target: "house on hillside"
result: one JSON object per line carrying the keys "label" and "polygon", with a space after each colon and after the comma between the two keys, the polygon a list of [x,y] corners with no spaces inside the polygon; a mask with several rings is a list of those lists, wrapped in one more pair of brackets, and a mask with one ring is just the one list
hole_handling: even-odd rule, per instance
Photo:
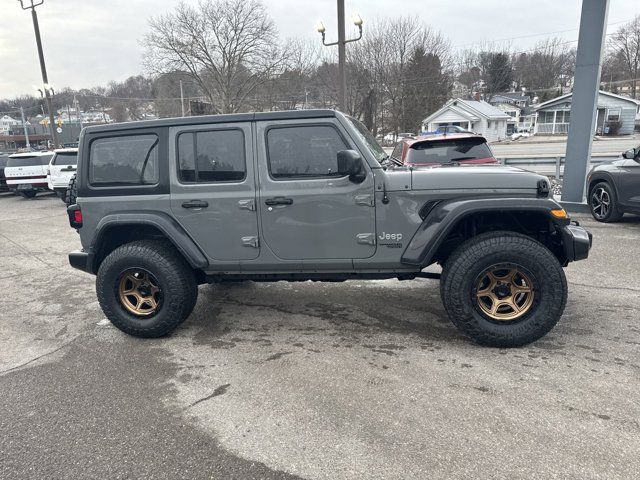
{"label": "house on hillside", "polygon": [[[640,101],[627,97],[600,90],[598,96],[596,114],[596,123],[594,135],[609,134],[611,123],[620,121],[619,135],[628,135],[634,132],[636,118],[640,113]],[[569,93],[540,104],[536,106],[537,118],[535,129],[535,134],[549,135],[558,134],[567,135],[569,128],[572,94]]]}
{"label": "house on hillside", "polygon": [[506,92],[493,95],[489,100],[490,104],[501,110],[511,117],[507,122],[507,136],[517,132],[532,132],[535,125],[536,113],[531,104],[532,100],[530,96],[520,92]]}
{"label": "house on hillside", "polygon": [[422,125],[423,131],[434,131],[443,126],[458,126],[475,132],[485,137],[488,142],[500,141],[506,139],[507,122],[511,117],[504,112],[484,101],[466,100],[459,98],[448,101],[442,108],[423,120]]}
{"label": "house on hillside", "polygon": [[15,119],[8,115],[3,115],[5,116],[0,117],[0,134],[7,135],[11,131],[21,126],[22,122],[19,120]]}

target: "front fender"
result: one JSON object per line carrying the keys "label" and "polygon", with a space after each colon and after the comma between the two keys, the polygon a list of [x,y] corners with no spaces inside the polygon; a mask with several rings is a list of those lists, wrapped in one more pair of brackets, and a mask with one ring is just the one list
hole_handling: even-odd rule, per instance
{"label": "front fender", "polygon": [[547,214],[551,220],[563,226],[569,224],[569,219],[557,219],[551,216],[550,211],[563,208],[552,199],[529,198],[468,198],[440,202],[433,208],[417,230],[402,255],[401,262],[408,265],[418,266],[423,268],[432,263],[434,256],[448,235],[463,218],[476,213],[493,212],[541,212]]}

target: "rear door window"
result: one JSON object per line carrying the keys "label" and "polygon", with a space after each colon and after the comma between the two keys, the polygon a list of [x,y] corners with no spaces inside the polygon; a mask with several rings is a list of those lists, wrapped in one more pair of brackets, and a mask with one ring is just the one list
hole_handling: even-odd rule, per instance
{"label": "rear door window", "polygon": [[137,185],[153,185],[159,182],[158,147],[159,137],[155,134],[143,134],[101,138],[96,139],[91,143],[90,152],[89,182],[93,185],[102,186]]}
{"label": "rear door window", "polygon": [[77,165],[77,152],[58,152],[55,157],[52,163],[53,165],[62,166]]}
{"label": "rear door window", "polygon": [[178,170],[179,178],[182,183],[206,183],[230,181],[242,181],[246,176],[245,146],[244,133],[239,129],[190,132],[181,133],[178,137]]}
{"label": "rear door window", "polygon": [[407,162],[413,164],[444,164],[468,160],[480,159],[493,157],[491,151],[483,138],[460,138],[458,139],[451,139],[419,142],[412,144],[407,155]]}

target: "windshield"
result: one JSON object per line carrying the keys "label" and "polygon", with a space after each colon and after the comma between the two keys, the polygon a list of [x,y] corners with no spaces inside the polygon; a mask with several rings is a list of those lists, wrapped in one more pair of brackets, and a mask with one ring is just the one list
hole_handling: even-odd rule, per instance
{"label": "windshield", "polygon": [[407,154],[406,163],[415,164],[443,164],[466,160],[471,160],[493,158],[491,151],[483,138],[465,138],[417,142],[412,144]]}
{"label": "windshield", "polygon": [[378,143],[372,133],[359,121],[352,117],[347,116],[348,119],[355,128],[361,139],[368,147],[371,152],[378,162],[381,162],[388,157],[383,149]]}
{"label": "windshield", "polygon": [[49,155],[28,156],[14,157],[10,157],[7,163],[6,167],[29,166],[48,165],[53,155],[53,154]]}

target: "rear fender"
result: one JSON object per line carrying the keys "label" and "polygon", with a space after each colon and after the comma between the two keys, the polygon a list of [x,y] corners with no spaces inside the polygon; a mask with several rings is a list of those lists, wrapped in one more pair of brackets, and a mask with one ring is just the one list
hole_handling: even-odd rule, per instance
{"label": "rear fender", "polygon": [[[170,241],[192,267],[196,269],[205,269],[209,264],[204,254],[181,226],[171,217],[162,213],[138,212],[111,213],[102,218],[98,224],[88,253],[93,257],[100,251],[100,247],[106,240],[112,227],[130,226],[133,230],[137,226],[148,226],[156,228]],[[93,259],[93,264],[90,268],[95,273],[98,267]]]}

